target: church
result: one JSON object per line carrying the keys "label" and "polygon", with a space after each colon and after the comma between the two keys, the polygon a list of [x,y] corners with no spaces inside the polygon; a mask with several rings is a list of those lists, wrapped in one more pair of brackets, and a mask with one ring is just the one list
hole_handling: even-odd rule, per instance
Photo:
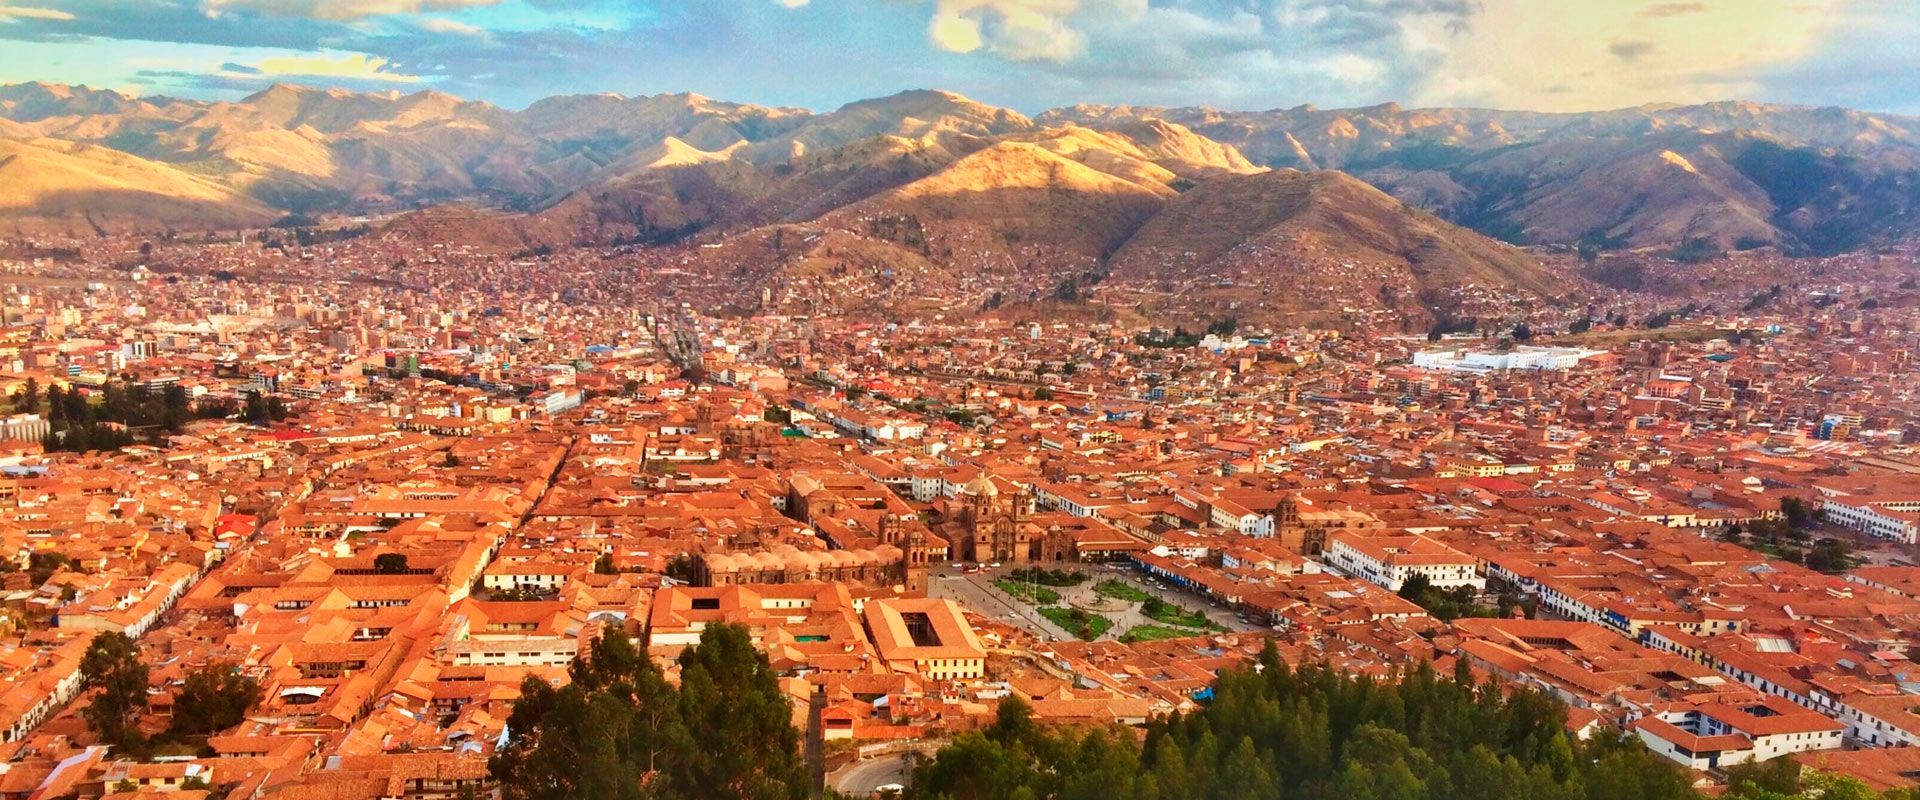
{"label": "church", "polygon": [[959,516],[949,538],[962,546],[954,548],[955,554],[979,563],[1024,564],[1070,560],[1075,556],[1072,538],[1057,526],[1046,528],[1034,521],[1036,498],[1031,488],[982,473],[963,487],[958,496]]}

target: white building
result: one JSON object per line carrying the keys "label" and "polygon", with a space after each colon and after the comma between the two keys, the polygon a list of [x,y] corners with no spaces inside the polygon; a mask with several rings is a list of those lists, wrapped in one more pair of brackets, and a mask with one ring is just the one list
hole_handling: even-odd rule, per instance
{"label": "white building", "polygon": [[1882,495],[1878,496],[1829,496],[1821,499],[1821,512],[1825,520],[1879,538],[1913,544],[1920,538],[1920,496],[1904,495]]}
{"label": "white building", "polygon": [[1352,532],[1339,531],[1330,535],[1326,552],[1329,564],[1347,575],[1367,580],[1391,591],[1398,591],[1407,580],[1416,574],[1424,575],[1432,586],[1443,589],[1470,586],[1477,592],[1485,591],[1485,579],[1479,576],[1474,558],[1427,537],[1418,535],[1384,536],[1366,536]]}
{"label": "white building", "polygon": [[1574,368],[1581,360],[1606,352],[1580,348],[1519,346],[1507,351],[1456,348],[1415,353],[1412,360],[1413,366],[1440,370],[1481,372],[1497,370],[1525,369],[1540,370],[1561,370]]}
{"label": "white building", "polygon": [[1708,770],[1775,758],[1789,753],[1841,748],[1845,729],[1842,723],[1779,698],[1770,697],[1741,707],[1731,704],[1679,705],[1634,721],[1629,726],[1651,751],[1692,769]]}

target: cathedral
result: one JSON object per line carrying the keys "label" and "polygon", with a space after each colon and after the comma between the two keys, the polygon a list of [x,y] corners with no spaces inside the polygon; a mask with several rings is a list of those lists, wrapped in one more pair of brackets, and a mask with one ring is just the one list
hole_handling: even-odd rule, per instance
{"label": "cathedral", "polygon": [[1001,483],[983,474],[967,484],[957,498],[961,504],[956,541],[964,541],[967,545],[955,549],[955,554],[979,563],[1024,564],[1066,560],[1073,557],[1072,540],[1057,526],[1043,528],[1034,520],[1036,500],[1031,489],[1009,484],[1004,490]]}

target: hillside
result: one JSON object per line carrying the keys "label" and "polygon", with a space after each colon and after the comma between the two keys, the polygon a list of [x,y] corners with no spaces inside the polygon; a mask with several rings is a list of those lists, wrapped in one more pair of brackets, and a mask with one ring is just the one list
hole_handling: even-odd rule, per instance
{"label": "hillside", "polygon": [[932,175],[833,213],[826,221],[841,224],[893,220],[923,231],[921,249],[948,259],[976,259],[983,265],[997,261],[1023,268],[1036,257],[1060,263],[1056,266],[1091,265],[1112,252],[1144,221],[1158,211],[1175,192],[1164,184],[1138,182],[1102,171],[1028,143],[1004,142],[969,156]]}
{"label": "hillside", "polygon": [[41,139],[0,141],[0,217],[11,221],[8,228],[80,232],[140,229],[157,225],[182,228],[260,226],[272,222],[279,213],[218,183],[109,149]]}
{"label": "hillside", "polygon": [[461,200],[544,214],[530,223],[565,241],[654,241],[701,231],[807,221],[908,183],[1000,142],[1024,142],[1134,185],[1188,189],[1211,178],[1268,169],[1343,170],[1456,223],[1514,242],[1548,244],[1586,240],[1624,247],[1659,246],[1698,237],[1729,247],[1773,243],[1792,250],[1839,252],[1915,232],[1914,211],[1920,208],[1920,119],[1845,110],[1732,102],[1558,114],[1470,109],[1411,109],[1392,104],[1364,108],[1228,111],[1199,107],[1073,106],[1030,117],[948,92],[921,89],[850,103],[825,113],[733,103],[692,94],[629,97],[607,94],[552,97],[517,112],[432,91],[365,93],[276,85],[232,103],[138,96],[77,86],[22,84],[0,87],[0,139],[41,138],[108,148],[209,179],[275,209],[313,213],[382,211]]}
{"label": "hillside", "polygon": [[[981,305],[1035,299],[1065,290],[1074,293],[1099,281],[1105,259],[1178,193],[1170,186],[1155,181],[1137,182],[1060,155],[1061,141],[1004,141],[966,155],[916,177],[820,215],[747,229],[716,238],[689,255],[711,272],[743,273],[768,289],[769,301],[782,310],[813,314],[858,311],[898,315],[912,310],[941,311],[943,298],[966,298]],[[902,139],[880,151],[918,159],[916,169],[931,165],[948,153],[907,148]],[[813,175],[836,174],[817,165]]]}
{"label": "hillside", "polygon": [[1728,102],[1689,106],[1649,106],[1600,112],[1556,114],[1468,109],[1407,109],[1395,104],[1356,109],[1325,110],[1312,107],[1238,113],[1206,108],[1079,106],[1046,112],[1037,119],[1043,124],[1075,123],[1103,127],[1168,119],[1245,153],[1254,163],[1277,168],[1344,170],[1453,221],[1514,242],[1572,243],[1588,237],[1624,246],[1652,246],[1701,237],[1726,247],[1770,243],[1822,253],[1842,252],[1876,239],[1912,233],[1911,211],[1920,207],[1920,119],[1839,109]]}
{"label": "hillside", "polygon": [[1527,254],[1412,208],[1361,181],[1338,172],[1278,171],[1211,180],[1178,197],[1160,214],[1145,224],[1111,260],[1112,280],[1144,284],[1183,297],[1190,306],[1205,306],[1207,296],[1243,318],[1279,315],[1318,321],[1343,315],[1426,321],[1445,314],[1465,314],[1509,291],[1548,297],[1571,288],[1566,280],[1546,270]]}

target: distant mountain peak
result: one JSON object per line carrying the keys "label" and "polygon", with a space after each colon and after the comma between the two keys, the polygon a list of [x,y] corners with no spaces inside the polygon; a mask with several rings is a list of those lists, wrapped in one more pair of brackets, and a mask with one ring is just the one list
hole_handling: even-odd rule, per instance
{"label": "distant mountain peak", "polygon": [[[1582,114],[1454,108],[1405,108],[1394,101],[1361,108],[1240,111],[1203,107],[1079,104],[1029,117],[952,91],[922,88],[851,102],[827,113],[735,103],[688,92],[632,97],[611,93],[549,97],[514,112],[425,87],[365,94],[280,81],[233,103],[178,100],[49,83],[0,86],[0,139],[50,140],[104,148],[204,178],[244,195],[302,211],[351,211],[468,198],[538,207],[614,182],[659,212],[661,194],[694,193],[667,216],[680,226],[815,217],[880,191],[902,186],[983,151],[1007,174],[976,173],[982,182],[1033,185],[1031,168],[1083,182],[1123,181],[1156,196],[1186,192],[1221,176],[1285,169],[1349,171],[1405,203],[1516,241],[1563,244],[1598,229],[1631,246],[1654,246],[1682,237],[1798,243],[1829,251],[1919,227],[1920,163],[1920,119],[1840,109],[1730,101],[1692,105],[1656,104]],[[1045,152],[1013,157],[1016,142]]]}

